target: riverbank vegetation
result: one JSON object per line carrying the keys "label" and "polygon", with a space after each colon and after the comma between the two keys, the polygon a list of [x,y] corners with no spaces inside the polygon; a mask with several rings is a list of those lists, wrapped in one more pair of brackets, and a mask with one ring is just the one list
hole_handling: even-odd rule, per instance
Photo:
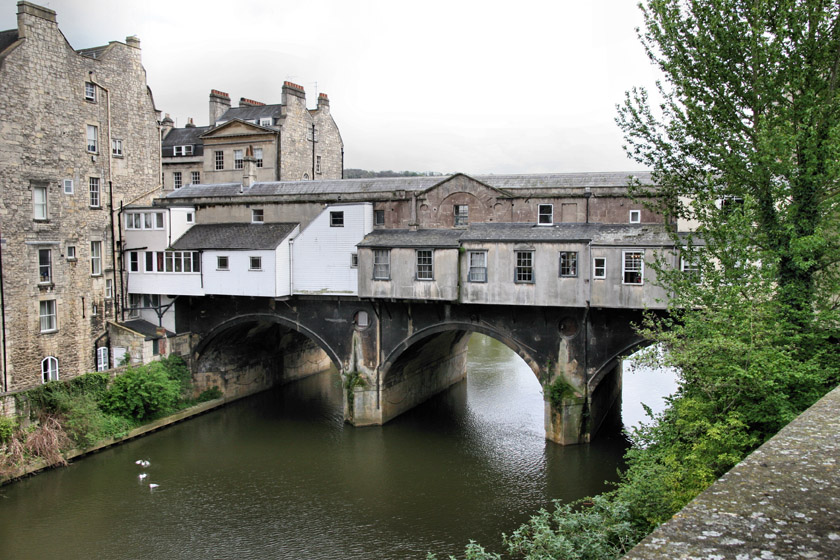
{"label": "riverbank vegetation", "polygon": [[28,466],[66,464],[64,453],[72,449],[86,449],[106,440],[125,436],[129,431],[148,422],[194,404],[222,396],[217,387],[204,392],[196,399],[191,398],[193,391],[188,367],[180,357],[172,355],[167,358],[142,366],[129,368],[123,373],[112,379],[107,373],[88,373],[68,381],[51,382],[24,392],[18,396],[20,403],[27,402],[30,414],[24,423],[12,418],[0,417],[0,480],[13,476]]}
{"label": "riverbank vegetation", "polygon": [[[668,317],[651,316],[639,329],[666,352],[647,356],[649,365],[674,366],[678,371],[678,391],[651,425],[633,430],[620,483],[606,494],[539,513],[503,540],[511,558],[618,558],[840,381],[838,297],[840,258],[838,198],[840,194],[840,6],[834,0],[724,0],[712,3],[677,0],[645,0],[641,4],[646,27],[638,33],[649,57],[663,73],[658,93],[635,89],[628,93],[617,120],[625,135],[629,156],[652,170],[657,198],[641,198],[648,193],[644,185],[634,185],[634,192],[654,210],[664,215],[680,252],[678,269],[660,262],[648,262],[672,296]],[[464,553],[469,560],[501,558],[473,542]],[[677,225],[695,224],[690,235],[677,232]]]}

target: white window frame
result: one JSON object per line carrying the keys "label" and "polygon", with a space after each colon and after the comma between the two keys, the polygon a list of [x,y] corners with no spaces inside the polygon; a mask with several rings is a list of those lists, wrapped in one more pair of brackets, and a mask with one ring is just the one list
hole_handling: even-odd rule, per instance
{"label": "white window frame", "polygon": [[534,250],[515,250],[515,255],[514,282],[521,284],[534,284]]}
{"label": "white window frame", "polygon": [[193,145],[182,145],[180,146],[173,146],[173,157],[182,156],[186,156],[193,155]]}
{"label": "white window frame", "polygon": [[129,254],[129,272],[139,272],[139,251],[130,251]]}
{"label": "white window frame", "polygon": [[112,138],[112,155],[115,157],[123,157],[123,143],[122,139]]}
{"label": "white window frame", "polygon": [[51,381],[59,381],[59,362],[57,358],[53,356],[47,356],[42,360],[41,365],[42,382],[47,383]]}
{"label": "white window frame", "polygon": [[234,169],[239,170],[244,169],[244,150],[234,150]]}
{"label": "white window frame", "polygon": [[264,223],[264,209],[260,208],[258,209],[252,209],[251,223],[260,224]]}
{"label": "white window frame", "polygon": [[180,171],[174,171],[173,174],[173,185],[174,189],[178,189],[182,187],[183,183],[182,178],[182,172]]}
{"label": "white window frame", "polygon": [[229,262],[229,257],[226,255],[218,255],[217,258],[217,265],[216,270],[221,271],[230,271]]}
{"label": "white window frame", "polygon": [[269,117],[270,118],[260,118],[259,121],[259,125],[262,126],[272,126],[273,123],[273,119]]}
{"label": "white window frame", "polygon": [[468,263],[468,281],[474,283],[487,283],[487,251],[468,251],[467,255]]}
{"label": "white window frame", "polygon": [[158,272],[175,273],[200,273],[201,268],[200,263],[200,252],[196,251],[164,251],[164,271],[158,270]]}
{"label": "white window frame", "polygon": [[390,249],[374,249],[373,278],[375,280],[390,280]]}
{"label": "white window frame", "polygon": [[102,276],[102,241],[90,241],[90,250],[91,276]]}
{"label": "white window frame", "polygon": [[606,279],[606,257],[593,257],[593,279]]}
{"label": "white window frame", "polygon": [[48,187],[44,185],[36,185],[32,187],[33,199],[33,220],[46,221],[49,217]]}
{"label": "white window frame", "polygon": [[687,278],[689,275],[694,276],[694,283],[699,285],[702,281],[702,276],[699,259],[699,256],[693,254],[693,258],[687,258],[683,255],[680,256],[680,270]]}
{"label": "white window frame", "polygon": [[[644,250],[626,250],[622,252],[622,285],[629,285],[638,286],[644,284],[644,260],[645,254]],[[628,257],[632,258],[631,255],[639,255],[638,264],[638,270],[635,265],[631,268],[628,268]],[[639,277],[639,282],[634,281],[627,282],[628,274],[638,273]]]}
{"label": "white window frame", "polygon": [[98,153],[98,127],[95,125],[86,125],[86,149],[88,153],[94,154]]}
{"label": "white window frame", "polygon": [[101,208],[101,183],[99,177],[89,177],[89,204],[90,208]]}
{"label": "white window frame", "polygon": [[201,184],[200,173],[199,171],[191,171],[191,184]]}
{"label": "white window frame", "polygon": [[86,101],[96,102],[96,85],[91,82],[85,82],[84,86],[85,88],[84,97]]}
{"label": "white window frame", "polygon": [[67,245],[66,248],[66,259],[69,261],[73,261],[77,260],[76,251],[76,246],[74,245]]}
{"label": "white window frame", "polygon": [[104,347],[98,347],[96,351],[97,357],[97,372],[101,372],[105,371],[109,369],[109,354],[108,347],[102,346]]}
{"label": "white window frame", "polygon": [[58,331],[57,323],[56,300],[52,299],[53,300],[41,300],[39,304],[40,333],[49,333]]}
{"label": "white window frame", "polygon": [[434,249],[417,249],[415,252],[415,256],[416,270],[415,279],[419,281],[434,281]]}
{"label": "white window frame", "polygon": [[109,300],[113,298],[113,279],[109,278],[107,280],[106,278],[105,291],[105,300]]}
{"label": "white window frame", "polygon": [[73,179],[63,179],[63,191],[65,195],[74,195],[74,183]]}
{"label": "white window frame", "polygon": [[553,225],[553,204],[538,204],[538,217],[537,224],[546,226]]}
{"label": "white window frame", "polygon": [[262,256],[249,256],[249,271],[262,271]]}
{"label": "white window frame", "polygon": [[257,169],[258,168],[263,168],[264,164],[263,155],[263,148],[254,148],[254,156]]}
{"label": "white window frame", "polygon": [[52,284],[53,280],[52,267],[52,262],[51,249],[47,248],[38,249],[39,284],[44,285]]}
{"label": "white window frame", "polygon": [[563,278],[576,277],[578,276],[578,252],[574,251],[561,251],[559,254],[559,277]]}
{"label": "white window frame", "polygon": [[641,223],[641,210],[636,209],[634,210],[630,210],[629,213],[629,223],[633,224],[637,224]]}

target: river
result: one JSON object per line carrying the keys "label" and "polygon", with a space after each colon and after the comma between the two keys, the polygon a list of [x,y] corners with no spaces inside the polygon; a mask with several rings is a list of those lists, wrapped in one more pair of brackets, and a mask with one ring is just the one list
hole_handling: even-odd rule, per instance
{"label": "river", "polygon": [[[571,500],[604,490],[606,480],[614,480],[627,442],[619,432],[600,434],[592,444],[564,447],[545,441],[541,388],[529,367],[503,344],[476,334],[470,342],[467,380],[381,427],[354,428],[342,422],[342,390],[336,373],[320,374],[231,404],[218,410],[51,471],[0,488],[0,559],[222,559],[331,559],[424,558],[428,550],[443,556],[459,553],[470,538],[499,551],[501,532],[511,532],[552,499]],[[625,377],[625,391],[643,385],[641,400],[654,404],[668,379],[638,373]],[[641,419],[635,396],[625,406],[625,424]],[[151,465],[144,470],[134,462],[148,459]]]}

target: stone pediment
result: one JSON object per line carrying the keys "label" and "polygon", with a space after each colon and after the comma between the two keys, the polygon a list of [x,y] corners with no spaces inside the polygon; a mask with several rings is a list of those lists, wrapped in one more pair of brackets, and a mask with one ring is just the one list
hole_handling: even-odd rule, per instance
{"label": "stone pediment", "polygon": [[232,137],[262,135],[276,135],[277,131],[271,128],[258,125],[237,119],[234,119],[212,128],[200,136],[206,140],[211,139]]}
{"label": "stone pediment", "polygon": [[457,173],[440,182],[423,190],[420,195],[427,198],[438,198],[442,200],[453,194],[460,192],[468,193],[479,199],[488,200],[499,198],[510,198],[511,194],[505,190],[491,186],[474,178],[462,173]]}

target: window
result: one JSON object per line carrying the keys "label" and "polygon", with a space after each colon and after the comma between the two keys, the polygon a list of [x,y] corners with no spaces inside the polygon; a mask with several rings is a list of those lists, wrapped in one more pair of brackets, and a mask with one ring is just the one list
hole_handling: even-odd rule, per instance
{"label": "window", "polygon": [[593,260],[593,278],[598,279],[606,279],[606,257],[595,257]]}
{"label": "window", "polygon": [[56,318],[56,304],[55,300],[47,300],[39,302],[40,310],[40,332],[44,333],[49,332],[57,331]]}
{"label": "window", "polygon": [[553,225],[553,204],[540,204],[538,207],[538,225]]}
{"label": "window", "polygon": [[577,252],[560,252],[559,257],[559,273],[560,277],[577,277]]}
{"label": "window", "polygon": [[33,218],[36,220],[48,220],[47,190],[47,186],[33,186]]}
{"label": "window", "polygon": [[155,212],[154,215],[155,221],[154,225],[154,229],[163,229],[164,227],[164,214],[159,212]]}
{"label": "window", "polygon": [[335,212],[330,212],[330,227],[344,227],[344,211],[337,211]]}
{"label": "window", "polygon": [[90,257],[91,267],[91,275],[97,276],[102,274],[102,241],[91,241],[90,245],[91,253]]}
{"label": "window", "polygon": [[[200,272],[200,253],[191,251],[167,251],[162,254],[165,261],[165,266],[164,271],[168,273],[174,272],[177,273],[195,273]],[[162,271],[160,267],[160,257],[158,257],[158,272]],[[156,254],[161,255],[161,253]]]}
{"label": "window", "polygon": [[200,172],[198,171],[192,171],[191,174],[191,183],[197,185],[201,183],[200,178]]}
{"label": "window", "polygon": [[109,353],[107,347],[99,347],[96,352],[97,356],[97,371],[100,372],[106,371],[109,367]]}
{"label": "window", "polygon": [[533,251],[516,251],[515,254],[516,263],[515,270],[515,282],[520,283],[533,283]]}
{"label": "window", "polygon": [[454,205],[454,226],[464,226],[468,225],[468,213],[469,209],[468,205]]}
{"label": "window", "polygon": [[254,156],[257,168],[262,168],[263,166],[263,149],[261,148],[258,148],[254,149]]}
{"label": "window", "polygon": [[623,284],[643,284],[644,260],[644,253],[635,251],[625,251],[623,254]]}
{"label": "window", "polygon": [[91,316],[97,316],[98,314],[98,305],[95,303],[92,304]]}
{"label": "window", "polygon": [[252,223],[264,223],[264,209],[252,209]]}
{"label": "window", "polygon": [[316,157],[316,173],[320,174],[321,172],[322,174],[321,161],[321,156],[319,155],[317,156]]}
{"label": "window", "polygon": [[640,223],[641,221],[641,211],[639,210],[630,210],[629,213],[629,223]]}
{"label": "window", "polygon": [[68,245],[66,248],[66,257],[68,261],[75,261],[77,257],[76,256],[76,249],[75,245]]}
{"label": "window", "polygon": [[173,156],[187,156],[193,154],[193,145],[183,145],[181,146],[173,146]]}
{"label": "window", "polygon": [[224,170],[224,151],[215,151],[215,170]]}
{"label": "window", "polygon": [[90,177],[89,180],[90,208],[100,208],[100,178],[96,177]]}
{"label": "window", "polygon": [[96,100],[96,86],[91,82],[85,82],[85,100],[95,102]]}
{"label": "window", "polygon": [[134,318],[138,318],[140,315],[140,309],[142,306],[142,294],[129,294],[129,317]]}
{"label": "window", "polygon": [[50,356],[43,359],[41,365],[42,380],[44,384],[51,381],[57,381],[59,378],[58,359],[52,356]]}
{"label": "window", "polygon": [[123,157],[123,141],[120,139],[112,139],[112,155],[116,157]]}
{"label": "window", "polygon": [[92,153],[98,153],[98,127],[93,125],[86,125],[87,135],[87,152]]}
{"label": "window", "polygon": [[271,126],[272,124],[272,118],[268,117],[270,118],[260,118],[259,121],[260,126]]}
{"label": "window", "polygon": [[390,277],[390,249],[374,249],[374,262],[373,279],[388,280]]}
{"label": "window", "polygon": [[178,171],[174,172],[173,173],[173,184],[175,189],[177,189],[181,188],[182,184],[182,172]]}
{"label": "window", "polygon": [[256,271],[258,271],[262,270],[261,263],[261,257],[257,256],[252,256],[251,255],[250,260],[249,270]]}
{"label": "window", "polygon": [[186,223],[194,223],[194,213],[192,212],[187,212],[186,215]]}
{"label": "window", "polygon": [[243,169],[244,165],[243,162],[243,150],[234,150],[234,169]]}
{"label": "window", "polygon": [[160,339],[157,339],[157,338],[152,340],[152,353],[155,357],[156,356],[160,354]]}
{"label": "window", "polygon": [[369,326],[369,317],[367,311],[358,311],[355,315],[355,324],[357,328],[361,329],[365,328]]}
{"label": "window", "polygon": [[374,226],[385,226],[385,210],[374,210]]}
{"label": "window", "polygon": [[217,256],[217,270],[225,271],[229,270],[229,261],[227,256]]}
{"label": "window", "polygon": [[693,256],[681,256],[681,270],[688,280],[694,283],[699,284],[701,281],[701,274],[699,258],[695,255]]}
{"label": "window", "polygon": [[155,261],[155,253],[151,251],[144,252],[145,267],[144,272],[156,272]]}
{"label": "window", "polygon": [[141,229],[164,229],[164,214],[161,212],[141,212],[139,213],[134,213],[126,214],[126,230]]}
{"label": "window", "polygon": [[110,279],[106,279],[105,292],[105,299],[112,299],[113,295],[113,279],[108,278]]}
{"label": "window", "polygon": [[487,252],[483,251],[468,251],[468,263],[469,271],[468,278],[470,282],[487,282]]}
{"label": "window", "polygon": [[39,283],[44,284],[48,284],[52,282],[52,274],[51,253],[51,249],[38,249],[39,267]]}
{"label": "window", "polygon": [[351,268],[357,268],[358,266],[358,254],[356,253],[351,253]]}
{"label": "window", "polygon": [[69,195],[73,195],[74,193],[74,183],[72,179],[64,179],[63,182],[63,186],[64,194]]}
{"label": "window", "polygon": [[420,280],[433,280],[433,251],[426,249],[416,251],[417,269],[416,279]]}
{"label": "window", "polygon": [[733,212],[739,209],[743,208],[744,198],[732,195],[726,195],[717,202],[724,216],[728,216]]}

